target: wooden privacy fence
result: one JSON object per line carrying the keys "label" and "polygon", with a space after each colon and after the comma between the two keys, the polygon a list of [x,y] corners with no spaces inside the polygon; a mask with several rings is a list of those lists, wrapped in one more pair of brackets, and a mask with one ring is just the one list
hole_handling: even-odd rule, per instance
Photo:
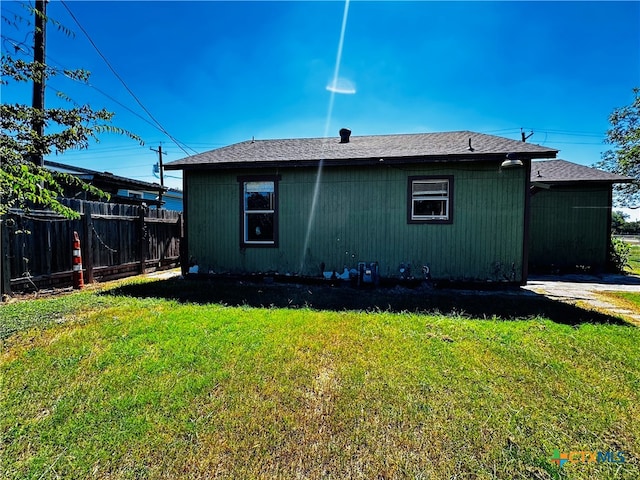
{"label": "wooden privacy fence", "polygon": [[182,216],[180,212],[136,206],[65,199],[63,203],[82,215],[79,220],[69,220],[50,211],[32,210],[28,212],[12,211],[1,220],[2,256],[2,293],[48,287],[72,286],[72,263],[74,231],[79,233],[85,283],[122,277],[160,269],[173,268],[180,264],[180,240],[182,233]]}

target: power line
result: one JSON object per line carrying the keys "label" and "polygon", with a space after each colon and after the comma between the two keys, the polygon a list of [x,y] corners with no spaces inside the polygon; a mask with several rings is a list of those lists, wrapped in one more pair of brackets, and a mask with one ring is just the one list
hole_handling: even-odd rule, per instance
{"label": "power line", "polygon": [[582,145],[592,145],[596,146],[596,145],[600,146],[604,146],[605,145],[604,141],[602,142],[576,142],[558,141],[554,141],[552,142],[555,146],[555,144],[561,144]]}
{"label": "power line", "polygon": [[[561,130],[547,129],[548,128],[523,127],[526,130],[531,130],[537,133],[545,133],[549,134],[571,136],[604,138],[604,133],[583,132],[579,131]],[[520,133],[520,127],[516,128],[507,128],[495,130],[483,130],[482,133],[509,133],[511,132],[516,133]]]}
{"label": "power line", "polygon": [[[91,152],[97,155],[104,155],[113,153],[136,152],[147,151],[142,147],[108,146],[103,147],[99,146],[92,146]],[[72,153],[75,151],[70,151],[68,152]]]}
{"label": "power line", "polygon": [[[60,68],[53,68],[53,70],[71,80],[94,89],[104,96],[136,116],[154,128],[165,134],[167,133],[152,122],[107,93],[96,86],[87,81],[80,80],[72,77],[65,72],[65,67],[61,63],[54,59],[49,55],[45,54],[46,57],[49,63],[57,64]],[[26,53],[30,53],[23,47],[24,43],[12,38],[3,36],[3,42],[7,42],[13,46],[15,50],[20,50]],[[61,91],[57,90],[49,85],[46,87],[51,88],[58,93],[62,93]],[[25,46],[32,51],[32,47]],[[27,36],[31,34],[28,32]]]}
{"label": "power line", "polygon": [[119,105],[145,122],[157,130],[164,134],[165,132],[154,123],[149,120],[138,113],[107,93],[102,90],[96,86],[87,81],[80,80],[72,77],[66,74],[64,65],[47,55],[47,58],[54,63],[60,66],[63,70],[55,69],[58,73],[62,73],[65,77],[76,82],[92,88],[107,98]]}
{"label": "power line", "polygon": [[224,146],[228,145],[228,143],[191,143],[191,145],[209,147],[217,147]]}
{"label": "power line", "polygon": [[488,134],[492,133],[505,133],[513,131],[514,132],[519,132],[520,130],[520,128],[518,127],[516,128],[506,128],[494,130],[485,130],[480,133],[484,133]]}
{"label": "power line", "polygon": [[604,132],[597,133],[589,132],[585,132],[565,130],[558,130],[542,128],[526,127],[531,130],[537,131],[542,133],[557,134],[559,135],[574,136],[595,137],[602,138],[604,137]]}
{"label": "power line", "polygon": [[32,33],[28,32],[25,37],[24,41],[20,41],[17,39],[3,35],[1,36],[2,40],[2,44],[5,48],[5,51],[9,52],[10,49],[6,47],[7,43],[13,47],[14,53],[21,51],[26,54],[32,54],[33,48],[27,45],[26,41]]}
{"label": "power line", "polygon": [[[80,23],[68,6],[64,0],[59,1],[64,7],[97,52],[114,75],[138,104],[157,125],[161,131],[175,143],[177,147],[181,150],[188,156],[191,154],[184,149],[179,141],[174,138],[160,123],[142,103],[128,86],[126,83],[113,67],[97,46],[88,33]],[[185,145],[185,146],[197,154],[195,150],[189,147]]]}
{"label": "power line", "polygon": [[[143,152],[139,152],[120,154],[101,153],[99,154],[91,154],[91,152],[86,152],[82,155],[74,156],[71,155],[67,156],[68,151],[65,151],[65,155],[69,158],[74,158],[78,161],[81,161],[85,158],[90,157],[90,161],[104,160],[108,160],[122,158],[131,158],[135,156],[138,157],[142,156]],[[123,168],[128,168],[127,166]],[[149,163],[144,165],[148,165]]]}
{"label": "power line", "polygon": [[[76,82],[87,86],[95,90],[139,118],[143,121],[149,124],[149,125],[163,133],[166,133],[158,127],[158,126],[141,115],[137,112],[130,108],[99,88],[87,81],[83,81],[72,77],[66,74],[63,70],[55,69],[58,73],[62,73],[65,77]],[[53,61],[57,64],[64,68],[59,62]],[[49,56],[48,59],[53,60]]]}
{"label": "power line", "polygon": [[[107,94],[101,91],[92,85],[76,79],[67,75],[64,75],[70,79],[94,88],[109,98],[147,123],[154,128],[158,129],[158,127],[147,119],[143,117],[139,114],[118,101]],[[61,98],[67,99],[74,103],[75,105],[80,106],[77,102],[63,92],[48,84],[47,83],[46,88],[54,91],[61,96]]]}

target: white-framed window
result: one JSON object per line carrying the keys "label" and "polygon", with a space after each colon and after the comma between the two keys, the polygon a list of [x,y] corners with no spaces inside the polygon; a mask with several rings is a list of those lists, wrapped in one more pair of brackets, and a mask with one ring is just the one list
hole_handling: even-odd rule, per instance
{"label": "white-framed window", "polygon": [[452,223],[453,185],[453,176],[411,176],[408,182],[408,211],[407,215],[408,223]]}
{"label": "white-framed window", "polygon": [[278,210],[277,206],[278,194],[278,178],[273,176],[253,176],[249,177],[239,177],[240,189],[241,233],[240,244],[242,248],[251,247],[276,247],[278,242]]}

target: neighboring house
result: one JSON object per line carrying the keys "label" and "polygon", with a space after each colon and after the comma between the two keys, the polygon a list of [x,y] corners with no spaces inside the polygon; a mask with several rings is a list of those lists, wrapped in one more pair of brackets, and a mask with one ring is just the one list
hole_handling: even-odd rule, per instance
{"label": "neighboring house", "polygon": [[[49,169],[73,175],[81,179],[95,187],[111,195],[109,202],[114,203],[142,205],[153,206],[159,209],[164,203],[164,198],[160,201],[160,196],[164,196],[168,189],[156,183],[145,182],[115,175],[109,172],[102,172],[73,166],[51,161],[45,159],[44,164]],[[66,188],[64,196],[88,200],[100,200],[80,188]]]}
{"label": "neighboring house", "polygon": [[164,209],[182,212],[183,208],[183,195],[182,190],[177,189],[173,188],[169,188],[164,194],[162,198],[163,202],[164,202],[163,207]]}
{"label": "neighboring house", "polygon": [[349,130],[343,129],[340,138],[326,138],[247,141],[165,164],[166,170],[182,170],[185,207],[185,252],[205,272],[266,272],[318,276],[322,272],[355,268],[359,262],[377,262],[381,277],[399,277],[405,275],[409,265],[414,276],[421,275],[422,266],[428,266],[433,279],[526,283],[528,262],[527,255],[530,168],[532,159],[554,158],[558,150],[505,138],[466,131],[439,133],[349,137]]}
{"label": "neighboring house", "polygon": [[531,220],[529,254],[530,270],[538,272],[547,272],[584,270],[599,272],[606,268],[610,236],[612,201],[612,184],[630,182],[630,178],[573,163],[564,160],[534,161],[531,170]]}

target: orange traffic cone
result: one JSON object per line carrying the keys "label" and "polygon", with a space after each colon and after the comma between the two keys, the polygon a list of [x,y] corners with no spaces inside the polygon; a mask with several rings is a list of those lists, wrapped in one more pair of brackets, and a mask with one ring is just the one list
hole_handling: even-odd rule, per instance
{"label": "orange traffic cone", "polygon": [[82,289],[84,286],[83,276],[81,251],[79,238],[78,233],[74,231],[73,252],[73,289]]}

